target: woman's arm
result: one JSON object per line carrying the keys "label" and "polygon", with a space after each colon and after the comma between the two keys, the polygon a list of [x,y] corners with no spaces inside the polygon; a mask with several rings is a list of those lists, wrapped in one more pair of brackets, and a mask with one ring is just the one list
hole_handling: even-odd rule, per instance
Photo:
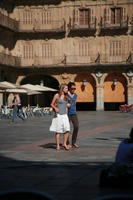
{"label": "woman's arm", "polygon": [[57,94],[59,93],[55,94],[51,103],[51,107],[55,110],[56,113],[58,113],[57,100],[59,98],[59,94]]}

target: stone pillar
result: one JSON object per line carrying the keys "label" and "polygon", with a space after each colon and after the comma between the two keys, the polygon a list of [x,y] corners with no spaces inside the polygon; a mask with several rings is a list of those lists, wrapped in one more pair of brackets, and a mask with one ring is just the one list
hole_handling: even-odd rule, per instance
{"label": "stone pillar", "polygon": [[133,84],[129,84],[127,87],[127,91],[128,89],[127,94],[127,103],[129,104],[133,104]]}
{"label": "stone pillar", "polygon": [[3,93],[0,93],[0,106],[3,105]]}
{"label": "stone pillar", "polygon": [[96,88],[96,110],[104,110],[104,89],[103,84],[98,84]]}

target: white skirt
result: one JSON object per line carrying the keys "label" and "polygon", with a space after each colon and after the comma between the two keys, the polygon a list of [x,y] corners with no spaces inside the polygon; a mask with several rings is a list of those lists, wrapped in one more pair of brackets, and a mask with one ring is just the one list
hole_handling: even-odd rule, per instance
{"label": "white skirt", "polygon": [[69,132],[70,130],[70,125],[69,120],[67,114],[62,114],[64,115],[57,114],[57,116],[52,119],[52,122],[49,130],[53,132],[62,133]]}

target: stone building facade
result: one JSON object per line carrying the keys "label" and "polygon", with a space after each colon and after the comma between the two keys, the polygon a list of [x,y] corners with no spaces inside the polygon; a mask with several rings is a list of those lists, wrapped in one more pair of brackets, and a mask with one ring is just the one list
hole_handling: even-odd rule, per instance
{"label": "stone building facade", "polygon": [[133,0],[53,0],[49,1],[45,0],[21,0],[2,0],[0,4],[0,79],[9,81],[20,85],[24,83],[34,83],[39,84],[41,80],[46,85],[58,89],[60,83],[75,81],[77,88],[78,99],[77,100],[79,107],[87,109],[101,110],[118,109],[119,104],[133,104],[133,17]]}

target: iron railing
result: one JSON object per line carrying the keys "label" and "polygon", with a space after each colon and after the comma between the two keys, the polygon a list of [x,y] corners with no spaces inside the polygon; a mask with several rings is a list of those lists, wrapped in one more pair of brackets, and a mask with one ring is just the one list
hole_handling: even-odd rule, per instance
{"label": "iron railing", "polygon": [[107,29],[118,28],[116,29],[120,28],[118,29],[128,28],[129,17],[127,16],[126,20],[120,19],[120,22],[116,23],[112,23],[111,20],[111,19],[108,21],[105,20],[105,18],[101,18],[100,23],[100,28],[103,29]]}
{"label": "iron railing", "polygon": [[78,22],[75,23],[75,22],[74,18],[69,18],[69,23],[68,28],[69,26],[70,31],[75,30],[87,29],[90,30],[96,30],[96,16],[95,19],[93,22],[89,22],[89,20],[87,24],[81,24]]}
{"label": "iron railing", "polygon": [[27,21],[27,23],[23,21],[20,21],[19,24],[19,32],[49,32],[58,31],[56,32],[61,31],[65,31],[66,25],[66,24],[65,20],[59,20],[61,21],[57,20],[59,21],[55,20],[57,21],[50,21],[45,24],[44,24],[40,21],[33,21],[29,23]]}
{"label": "iron railing", "polygon": [[89,65],[110,64],[132,64],[133,62],[133,55],[132,53],[126,54],[118,55],[102,54],[99,53],[88,56],[70,55],[58,56],[54,56],[47,58],[45,58],[37,56],[29,59],[21,58],[21,66],[23,67],[28,66],[39,67],[43,67],[47,66],[49,67],[60,66],[76,66],[85,65]]}
{"label": "iron railing", "polygon": [[0,64],[3,65],[16,67],[20,67],[21,61],[20,57],[9,55],[4,53],[0,53]]}
{"label": "iron railing", "polygon": [[18,29],[18,23],[19,25],[18,21],[15,20],[5,15],[0,12],[0,25],[8,28],[14,31],[17,31]]}
{"label": "iron railing", "polygon": [[4,53],[0,53],[0,64],[3,65],[17,67],[39,67],[37,68],[44,67],[49,67],[72,66],[81,66],[85,65],[88,66],[92,65],[96,65],[105,64],[103,65],[110,64],[114,64],[112,65],[119,64],[125,64],[123,65],[129,64],[133,64],[133,53],[118,55],[101,54],[99,53],[88,56],[71,55],[57,56],[52,56],[47,58],[40,56],[36,56],[32,58],[22,58],[15,56],[9,55]]}

